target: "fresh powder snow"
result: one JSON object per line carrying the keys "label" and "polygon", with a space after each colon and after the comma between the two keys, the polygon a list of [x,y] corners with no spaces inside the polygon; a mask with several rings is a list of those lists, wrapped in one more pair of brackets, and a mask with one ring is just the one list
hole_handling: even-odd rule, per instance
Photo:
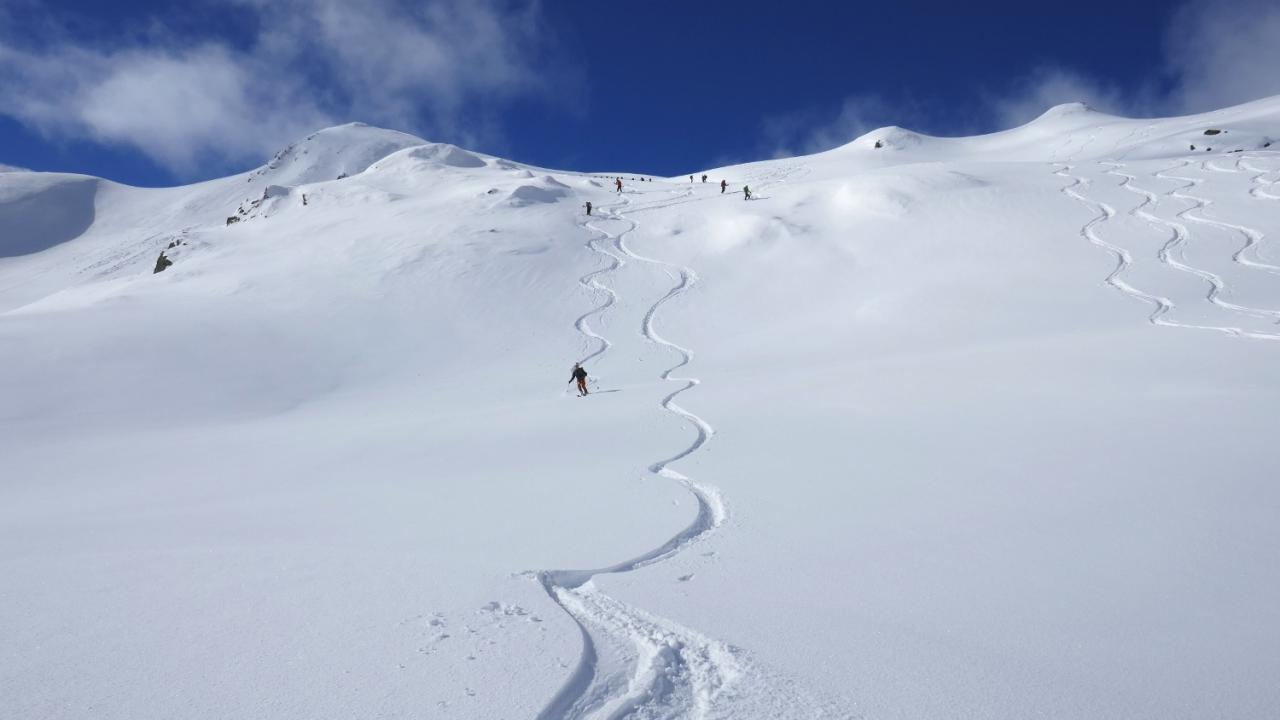
{"label": "fresh powder snow", "polygon": [[[889,126],[821,154],[705,170],[709,181],[544,169],[357,123],[317,131],[250,173],[183,187],[143,190],[88,176],[0,170],[0,718],[524,718],[542,720],[601,718],[1265,718],[1280,704],[1280,489],[1275,445],[1280,386],[1280,96],[1196,116],[1131,120],[1063,104],[1025,126],[976,138],[936,138]],[[579,360],[590,374],[590,395],[577,398],[569,374]]]}

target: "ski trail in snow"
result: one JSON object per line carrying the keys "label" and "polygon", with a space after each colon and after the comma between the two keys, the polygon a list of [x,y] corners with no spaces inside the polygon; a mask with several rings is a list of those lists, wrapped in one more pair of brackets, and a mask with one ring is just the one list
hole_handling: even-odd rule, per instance
{"label": "ski trail in snow", "polygon": [[[597,279],[633,260],[676,272],[680,280],[648,308],[639,330],[646,340],[674,352],[680,360],[660,374],[660,379],[680,384],[660,401],[662,407],[688,424],[696,432],[693,441],[685,448],[648,466],[651,473],[680,483],[697,501],[697,514],[691,523],[664,543],[640,555],[608,567],[582,570],[549,570],[533,573],[550,598],[575,622],[583,644],[579,662],[559,691],[537,716],[538,720],[618,720],[625,718],[700,720],[735,717],[734,711],[717,709],[718,699],[751,697],[753,708],[768,717],[818,718],[828,716],[829,708],[812,701],[790,688],[788,682],[757,670],[742,650],[620,601],[602,592],[592,580],[599,575],[628,573],[666,560],[704,539],[724,524],[729,514],[719,489],[678,472],[670,466],[700,450],[716,432],[708,422],[674,402],[678,396],[699,385],[700,379],[673,374],[690,363],[694,352],[661,336],[654,325],[662,306],[690,289],[699,280],[694,270],[637,254],[626,245],[626,237],[640,224],[619,209],[633,205],[629,197],[603,211],[630,227],[615,234],[590,226],[602,235],[588,243],[588,248],[613,258],[610,265],[581,278],[583,285],[608,291],[606,303],[581,317],[576,324],[586,337],[600,340],[600,348],[588,357],[598,357],[610,347],[608,340],[591,331],[586,321],[619,300],[615,292],[600,285]],[[634,208],[630,212],[661,209],[688,202],[695,190],[686,190],[674,199]],[[605,250],[598,241],[612,239],[612,249]]]}
{"label": "ski trail in snow", "polygon": [[[1209,200],[1186,192],[1203,183],[1203,179],[1168,174],[1175,170],[1190,167],[1194,162],[1189,160],[1178,166],[1154,173],[1154,177],[1188,183],[1183,187],[1170,191],[1167,196],[1190,202],[1192,206],[1177,213],[1174,217],[1203,225],[1222,228],[1242,234],[1246,239],[1246,244],[1232,255],[1233,260],[1244,265],[1279,273],[1280,268],[1241,257],[1246,250],[1256,252],[1257,244],[1262,240],[1262,234],[1254,229],[1209,219],[1194,213],[1205,209],[1211,204]],[[1209,271],[1193,267],[1173,257],[1171,251],[1186,242],[1191,235],[1184,224],[1165,220],[1164,222],[1174,229],[1175,235],[1161,252],[1162,258],[1175,267],[1197,275],[1211,284],[1208,300],[1219,306],[1242,314],[1275,322],[1280,321],[1280,310],[1259,308],[1235,303],[1223,298],[1226,288],[1224,280],[1219,276]],[[1253,337],[1280,338],[1280,333],[1245,333]]]}
{"label": "ski trail in snow", "polygon": [[[1280,339],[1280,334],[1257,332],[1238,327],[1193,324],[1176,321],[1166,317],[1175,305],[1170,298],[1142,290],[1128,283],[1122,276],[1133,264],[1133,258],[1128,250],[1106,241],[1098,234],[1097,227],[1115,216],[1117,211],[1108,204],[1090,199],[1077,190],[1088,186],[1089,180],[1070,173],[1075,167],[1063,162],[1055,174],[1074,182],[1062,188],[1061,192],[1099,214],[1081,227],[1080,234],[1087,240],[1116,256],[1117,265],[1105,278],[1105,283],[1126,295],[1154,306],[1147,320],[1154,325],[1221,332],[1236,337],[1247,337],[1259,339]],[[1188,233],[1184,225],[1161,218],[1148,210],[1159,202],[1155,194],[1132,185],[1131,177],[1123,173],[1111,173],[1125,178],[1123,187],[1144,197],[1143,203],[1133,210],[1134,214],[1152,223],[1170,229],[1170,237],[1158,253],[1160,261],[1180,271],[1189,273],[1209,283],[1210,288],[1205,299],[1225,309],[1239,312],[1242,307],[1221,299],[1220,294],[1225,286],[1217,275],[1185,264],[1173,256],[1173,251],[1186,241]]]}
{"label": "ski trail in snow", "polygon": [[1269,189],[1274,187],[1280,179],[1264,180],[1265,176],[1278,172],[1274,170],[1266,170],[1252,165],[1245,161],[1261,160],[1262,158],[1253,156],[1239,158],[1238,165],[1249,172],[1255,173],[1251,179],[1253,186],[1249,192],[1253,197],[1264,200],[1280,200],[1280,195],[1265,192],[1264,188]]}
{"label": "ski trail in snow", "polygon": [[[688,363],[692,356],[688,350],[662,339],[653,329],[654,318],[663,304],[686,290],[697,275],[687,271],[679,284],[652,305],[643,320],[642,333],[651,341],[677,351],[682,360],[660,376],[685,384],[664,398],[661,405],[690,423],[697,431],[692,445],[673,456],[649,467],[654,474],[681,482],[697,501],[698,513],[690,525],[656,548],[613,566],[588,570],[558,570],[536,573],[548,595],[574,619],[582,634],[583,650],[580,662],[564,686],[540,714],[539,719],[650,717],[708,717],[713,701],[742,674],[739,652],[727,645],[630,606],[602,593],[591,580],[597,575],[629,572],[663,561],[706,536],[725,521],[727,514],[719,490],[696,482],[668,467],[671,463],[698,450],[715,432],[707,422],[675,404],[674,397],[697,384],[697,379],[672,378],[672,372]],[[593,250],[610,255],[616,262],[583,278],[591,286],[598,276],[618,269],[627,257],[642,259],[628,252],[623,239],[639,225],[613,207],[604,211],[630,227],[615,235],[601,231],[603,238],[611,238],[618,253],[603,251],[594,239],[589,245]],[[601,341],[601,347],[589,357],[599,356],[609,347],[607,340],[590,331],[585,319],[595,314],[594,309],[578,321],[579,330]],[[648,210],[684,201],[686,192],[677,200],[654,204]],[[610,298],[598,311],[608,307],[618,297],[610,290]]]}
{"label": "ski trail in snow", "polygon": [[1098,214],[1081,228],[1080,235],[1093,244],[1099,246],[1115,256],[1117,262],[1116,266],[1106,277],[1104,281],[1109,285],[1128,296],[1155,307],[1148,318],[1151,323],[1159,325],[1178,325],[1162,317],[1173,307],[1172,301],[1165,297],[1147,293],[1130,285],[1120,277],[1132,264],[1132,256],[1128,251],[1105,241],[1097,233],[1094,227],[1115,217],[1115,210],[1107,204],[1090,200],[1075,189],[1088,186],[1087,179],[1070,174],[1075,167],[1069,164],[1063,164],[1054,174],[1073,181],[1071,185],[1060,188],[1061,192],[1086,206]]}
{"label": "ski trail in snow", "polygon": [[598,234],[586,243],[587,248],[604,257],[607,262],[605,266],[585,274],[579,280],[580,284],[592,291],[597,296],[602,294],[606,297],[603,303],[581,315],[575,322],[575,328],[584,335],[584,339],[588,341],[595,340],[598,347],[582,357],[579,362],[583,364],[605,353],[610,347],[609,340],[592,330],[588,322],[591,318],[600,316],[617,302],[616,292],[611,288],[598,282],[601,276],[614,272],[624,265],[625,261],[605,247],[601,247],[600,241],[610,239],[609,234],[594,225],[591,221],[587,221],[583,226]]}
{"label": "ski trail in snow", "polygon": [[[1171,231],[1171,239],[1161,251],[1161,260],[1182,271],[1187,271],[1182,263],[1170,259],[1168,252],[1172,243],[1185,241],[1186,235],[1185,228],[1159,217],[1152,212],[1159,202],[1158,197],[1155,193],[1134,184],[1138,176],[1124,172],[1125,165],[1121,163],[1103,162],[1109,169],[1105,172],[1123,179],[1122,187],[1143,197],[1143,203],[1129,212],[1156,227]],[[1249,268],[1280,274],[1280,266],[1275,266],[1258,259],[1258,249],[1265,236],[1261,231],[1249,227],[1192,216],[1185,212],[1180,215],[1192,221],[1236,232],[1243,236],[1245,244],[1231,256],[1233,261]],[[1197,271],[1190,271],[1197,276],[1213,284],[1209,278]],[[1224,307],[1238,312],[1238,306],[1228,303]],[[1204,207],[1212,203],[1205,200]]]}
{"label": "ski trail in snow", "polygon": [[[1176,195],[1199,203],[1199,207],[1183,212],[1180,216],[1197,223],[1239,233],[1244,239],[1246,244],[1231,256],[1234,261],[1248,267],[1280,275],[1280,267],[1261,260],[1259,249],[1266,234],[1255,228],[1205,217],[1201,212],[1191,215],[1194,210],[1206,211],[1214,203],[1210,200],[1186,194]],[[1224,170],[1217,168],[1212,168],[1220,172],[1239,172],[1235,169]],[[1213,167],[1207,160],[1201,164],[1202,168]]]}

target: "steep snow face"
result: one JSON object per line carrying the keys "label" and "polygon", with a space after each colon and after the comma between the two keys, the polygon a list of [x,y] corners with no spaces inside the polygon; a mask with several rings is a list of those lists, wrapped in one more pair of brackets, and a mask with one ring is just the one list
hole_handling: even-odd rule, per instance
{"label": "steep snow face", "polygon": [[0,178],[0,226],[5,229],[0,238],[0,258],[29,254],[47,249],[78,237],[93,224],[95,215],[95,199],[101,181],[95,178],[73,175],[12,173]]}
{"label": "steep snow face", "polygon": [[[0,716],[138,718],[401,716],[567,718],[1265,717],[1280,700],[1280,531],[1272,431],[1280,398],[1280,153],[1265,144],[1280,126],[1280,97],[1190,118],[1128,120],[1065,105],[1022,127],[978,138],[936,138],[885,127],[827,153],[708,171],[713,182],[624,183],[534,167],[359,125],[320,131],[257,172],[183,188],[143,190],[76,175],[0,175],[0,573],[14,589],[0,606]],[[575,359],[590,371],[592,394],[578,399],[567,385]],[[175,264],[151,274],[161,249]]]}

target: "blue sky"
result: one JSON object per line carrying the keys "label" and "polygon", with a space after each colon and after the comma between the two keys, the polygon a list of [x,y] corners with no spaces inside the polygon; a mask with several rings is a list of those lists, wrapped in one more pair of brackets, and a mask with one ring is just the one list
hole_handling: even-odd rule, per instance
{"label": "blue sky", "polygon": [[514,0],[188,0],[182,3],[0,0],[0,162],[40,170],[84,172],[139,185],[163,185],[214,177],[255,167],[284,145],[320,127],[357,120],[550,167],[673,175],[713,165],[826,149],[887,123],[941,135],[982,133],[1025,122],[1053,104],[1079,99],[1120,115],[1164,115],[1202,111],[1280,92],[1280,2],[1264,0],[1201,3],[1074,0],[1069,3],[829,2],[518,2]]}

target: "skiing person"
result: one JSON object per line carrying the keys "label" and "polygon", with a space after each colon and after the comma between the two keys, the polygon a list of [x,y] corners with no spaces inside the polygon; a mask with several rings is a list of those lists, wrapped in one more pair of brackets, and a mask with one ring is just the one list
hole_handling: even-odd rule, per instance
{"label": "skiing person", "polygon": [[721,183],[720,184],[721,189],[721,193],[724,194],[727,188],[727,181],[726,181],[722,179]]}
{"label": "skiing person", "polygon": [[586,382],[588,377],[587,372],[581,367],[580,363],[575,363],[570,380],[572,383],[576,379],[579,396],[585,396],[589,393]]}
{"label": "skiing person", "polygon": [[589,217],[592,213],[593,206],[591,202],[587,201],[585,204],[586,209],[586,213]]}
{"label": "skiing person", "polygon": [[701,177],[701,182],[705,184],[707,181],[707,176],[708,175],[704,174]]}
{"label": "skiing person", "polygon": [[691,185],[694,181],[694,176],[692,175],[690,175],[690,179]]}
{"label": "skiing person", "polygon": [[744,193],[744,200],[750,200],[752,196],[750,191],[749,186],[744,185],[743,191]]}
{"label": "skiing person", "polygon": [[618,177],[615,182],[618,194],[622,192],[622,181],[620,177]]}

